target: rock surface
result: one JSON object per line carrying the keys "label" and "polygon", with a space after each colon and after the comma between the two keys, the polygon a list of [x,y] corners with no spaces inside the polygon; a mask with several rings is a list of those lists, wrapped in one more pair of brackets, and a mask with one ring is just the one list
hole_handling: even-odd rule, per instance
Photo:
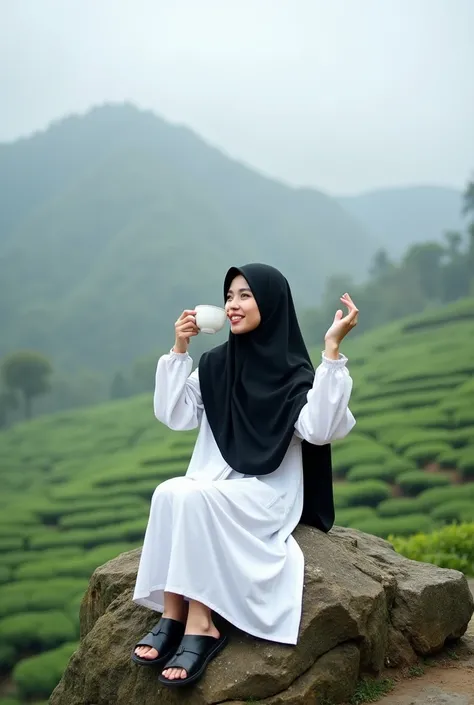
{"label": "rock surface", "polygon": [[[187,705],[203,705],[225,702],[229,705],[240,705],[251,700],[271,705],[320,705],[325,699],[337,703],[350,698],[360,674],[377,674],[386,666],[410,665],[421,655],[437,653],[447,641],[457,639],[465,633],[474,608],[467,581],[461,573],[411,561],[395,553],[387,541],[350,529],[335,528],[327,535],[308,527],[299,526],[294,535],[303,550],[306,564],[303,612],[298,646],[287,646],[259,640],[232,628],[230,645],[210,664],[202,681],[184,694]],[[51,705],[162,705],[183,702],[183,690],[178,693],[159,685],[156,671],[138,667],[130,661],[130,654],[134,644],[157,620],[157,615],[131,602],[140,551],[136,550],[118,557],[95,571],[81,607],[81,643],[51,699]]]}

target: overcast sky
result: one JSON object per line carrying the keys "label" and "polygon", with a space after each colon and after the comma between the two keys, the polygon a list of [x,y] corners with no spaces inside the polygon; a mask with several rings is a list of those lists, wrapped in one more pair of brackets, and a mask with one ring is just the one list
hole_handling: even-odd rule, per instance
{"label": "overcast sky", "polygon": [[474,169],[474,0],[0,0],[0,141],[8,141],[46,126],[51,120],[108,101],[127,100],[151,109],[173,122],[184,123],[227,152],[266,173],[295,184],[311,185],[331,193],[355,193],[377,187],[426,183],[462,187]]}

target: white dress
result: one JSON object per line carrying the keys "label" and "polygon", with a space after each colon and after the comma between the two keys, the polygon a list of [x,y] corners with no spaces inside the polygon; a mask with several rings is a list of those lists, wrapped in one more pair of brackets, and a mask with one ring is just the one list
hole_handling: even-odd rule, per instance
{"label": "white dress", "polygon": [[163,611],[163,592],[169,591],[203,603],[241,630],[260,638],[287,644],[297,644],[303,594],[304,556],[292,534],[300,519],[303,503],[303,479],[301,438],[319,446],[345,437],[356,423],[348,407],[352,386],[344,355],[333,361],[324,357],[316,372],[312,389],[295,425],[295,434],[281,465],[274,473],[250,478],[231,469],[221,455],[206,417],[200,391],[198,369],[191,374],[192,360],[189,355],[171,352],[158,360],[153,409],[157,418],[173,430],[189,430],[199,426],[199,433],[186,475],[167,480],[158,485],[153,495],[133,599],[136,603],[159,612]]}

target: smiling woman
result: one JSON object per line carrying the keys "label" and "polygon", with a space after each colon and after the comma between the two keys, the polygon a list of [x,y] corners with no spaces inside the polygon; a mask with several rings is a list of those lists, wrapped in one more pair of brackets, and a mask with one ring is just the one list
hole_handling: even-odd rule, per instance
{"label": "smiling woman", "polygon": [[228,270],[223,289],[231,330],[228,341],[202,355],[198,369],[191,373],[192,361],[187,351],[190,339],[199,333],[193,311],[185,311],[175,323],[176,339],[173,350],[158,360],[154,401],[155,417],[176,431],[201,427],[186,475],[162,482],[154,492],[133,599],[137,603],[163,614],[159,623],[136,644],[131,657],[137,664],[165,667],[158,680],[171,688],[196,682],[227,641],[227,635],[217,629],[211,612],[216,613],[239,629],[260,638],[293,645],[297,644],[302,607],[304,556],[292,534],[299,521],[328,532],[334,521],[330,443],[347,435],[356,422],[348,408],[352,385],[344,356],[339,353],[339,344],[357,321],[357,309],[347,293],[341,299],[349,311],[345,317],[339,309],[327,333],[322,362],[315,372],[301,335],[288,282],[278,270],[259,263]]}
{"label": "smiling woman", "polygon": [[[226,312],[231,324],[232,333],[236,334],[247,333],[257,328],[261,321],[261,317],[257,303],[247,282],[241,274],[237,274],[232,281],[227,293],[225,306]],[[231,277],[234,270],[231,270]]]}

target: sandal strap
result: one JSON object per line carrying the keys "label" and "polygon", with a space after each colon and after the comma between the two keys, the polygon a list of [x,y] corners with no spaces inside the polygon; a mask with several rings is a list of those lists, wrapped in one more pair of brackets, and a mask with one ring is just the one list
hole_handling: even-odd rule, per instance
{"label": "sandal strap", "polygon": [[179,621],[167,618],[162,618],[159,622],[152,627],[151,631],[146,634],[136,645],[136,648],[142,646],[148,646],[155,649],[160,652],[170,639],[174,643],[179,642],[179,641],[184,633],[185,625]]}
{"label": "sandal strap", "polygon": [[186,670],[188,679],[202,665],[211,650],[221,640],[214,637],[199,635],[185,635],[171,660],[167,662],[165,668],[181,668]]}

